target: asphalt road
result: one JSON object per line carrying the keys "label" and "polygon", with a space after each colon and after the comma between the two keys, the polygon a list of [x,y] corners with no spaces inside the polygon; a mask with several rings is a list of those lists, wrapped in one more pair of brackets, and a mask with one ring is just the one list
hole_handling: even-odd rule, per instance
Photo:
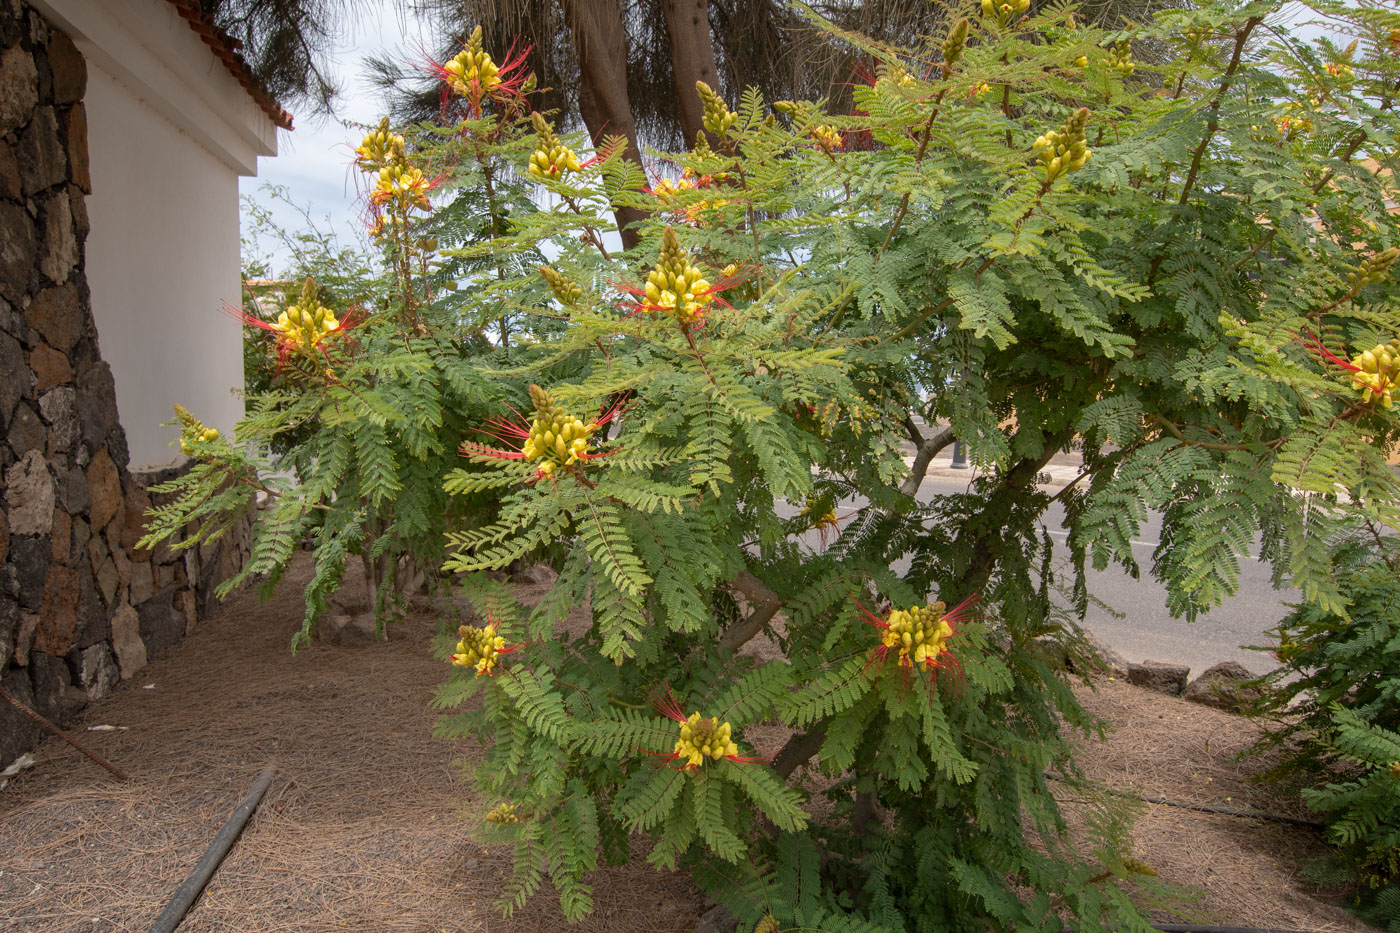
{"label": "asphalt road", "polygon": [[[1160,518],[1153,512],[1132,544],[1142,574],[1135,580],[1125,569],[1113,565],[1103,571],[1088,571],[1088,592],[1103,605],[1091,601],[1083,625],[1100,643],[1129,662],[1152,660],[1189,666],[1193,676],[1222,661],[1235,661],[1258,675],[1278,666],[1269,653],[1245,649],[1246,645],[1273,645],[1277,640],[1265,634],[1289,611],[1285,603],[1300,599],[1296,590],[1274,590],[1269,565],[1257,559],[1257,546],[1249,559],[1241,560],[1238,594],[1193,622],[1171,616],[1166,607],[1166,590],[1150,577],[1153,552],[1158,542]],[[973,475],[971,469],[952,470],[949,451],[933,461],[918,494],[923,499],[965,491]],[[1053,481],[1042,488],[1055,492],[1078,473],[1078,457],[1059,456],[1046,468]],[[1063,511],[1056,503],[1046,512],[1046,527],[1052,537],[1063,541],[1068,535],[1062,527]],[[804,544],[815,549],[821,546],[814,531],[803,535]],[[864,500],[837,503],[837,514]],[[780,511],[788,516],[798,513],[796,508],[779,504]],[[896,572],[907,571],[907,560],[894,565]]]}
{"label": "asphalt road", "polygon": [[[1158,540],[1160,519],[1152,514],[1132,544],[1143,575],[1137,580],[1118,567],[1089,572],[1088,591],[1110,609],[1091,604],[1084,625],[1100,642],[1130,662],[1153,660],[1189,665],[1194,675],[1221,661],[1232,660],[1259,674],[1278,665],[1268,653],[1247,650],[1241,646],[1272,644],[1265,631],[1276,626],[1288,610],[1284,602],[1298,600],[1297,591],[1275,591],[1271,584],[1270,567],[1253,556],[1241,562],[1238,594],[1193,623],[1172,616],[1167,612],[1165,589],[1150,577],[1151,557]],[[970,478],[969,470],[951,470],[947,456],[935,460],[920,490],[921,499],[965,490]],[[1061,522],[1063,514],[1056,503],[1047,514],[1046,526],[1052,537],[1066,538]],[[1058,481],[1048,487],[1053,490],[1076,473],[1069,463],[1049,468]]]}

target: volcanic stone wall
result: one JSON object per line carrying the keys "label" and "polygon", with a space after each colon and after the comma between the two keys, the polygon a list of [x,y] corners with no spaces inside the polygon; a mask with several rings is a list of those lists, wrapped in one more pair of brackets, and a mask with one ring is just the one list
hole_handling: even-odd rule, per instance
{"label": "volcanic stone wall", "polygon": [[[0,0],[0,684],[21,702],[61,725],[186,635],[210,600],[214,585],[235,570],[246,556],[248,528],[213,545],[181,551],[137,549],[152,485],[174,474],[131,474],[110,369],[101,359],[84,271],[84,243],[89,231],[84,196],[91,193],[84,107],[86,63],[72,41],[21,0]],[[0,768],[36,744],[43,732],[9,703],[0,699]]]}

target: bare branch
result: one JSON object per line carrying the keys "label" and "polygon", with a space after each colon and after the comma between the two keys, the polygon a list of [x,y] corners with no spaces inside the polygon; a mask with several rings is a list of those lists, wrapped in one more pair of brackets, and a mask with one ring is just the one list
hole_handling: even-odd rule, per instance
{"label": "bare branch", "polygon": [[900,486],[900,492],[909,496],[915,495],[926,474],[933,457],[955,441],[951,426],[944,428],[920,445],[911,468],[911,473]]}
{"label": "bare branch", "polygon": [[799,767],[816,755],[825,739],[826,727],[824,723],[819,723],[808,732],[793,735],[775,757],[772,766],[779,777],[785,780]]}
{"label": "bare branch", "polygon": [[755,576],[746,569],[741,571],[732,585],[749,600],[753,608],[749,616],[725,632],[719,643],[720,652],[735,653],[764,628],[782,606],[783,600]]}

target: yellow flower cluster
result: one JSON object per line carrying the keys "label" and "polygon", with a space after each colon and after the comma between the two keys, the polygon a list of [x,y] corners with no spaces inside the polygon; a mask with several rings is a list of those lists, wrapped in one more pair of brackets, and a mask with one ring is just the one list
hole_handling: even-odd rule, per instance
{"label": "yellow flower cluster", "polygon": [[[501,82],[499,68],[489,54],[484,51],[482,43],[482,27],[478,25],[471,34],[465,49],[443,65],[446,75],[446,82],[453,91],[465,97],[471,97],[476,93],[493,91]],[[473,83],[480,90],[474,92]]]}
{"label": "yellow flower cluster", "polygon": [[940,601],[930,606],[920,606],[905,610],[893,610],[886,621],[887,625],[882,637],[882,643],[888,648],[897,650],[901,664],[923,664],[927,661],[933,661],[946,650],[947,641],[953,634],[952,627],[943,616],[946,610],[945,604]]}
{"label": "yellow flower cluster", "polygon": [[950,29],[942,46],[942,52],[946,66],[950,68],[961,59],[966,46],[966,41],[970,26],[969,20],[965,17],[961,17]]}
{"label": "yellow flower cluster", "polygon": [[377,128],[365,136],[355,151],[359,160],[373,166],[378,166],[405,159],[404,136],[391,132],[388,117],[381,119]]}
{"label": "yellow flower cluster", "polygon": [[645,286],[646,309],[665,313],[684,326],[695,323],[702,318],[713,298],[709,293],[710,284],[681,248],[673,228],[668,227],[664,232],[662,248],[657,266],[649,273]]}
{"label": "yellow flower cluster", "polygon": [[461,626],[456,651],[451,657],[452,666],[476,669],[477,676],[487,675],[491,673],[499,661],[502,651],[506,646],[505,638],[498,634],[495,625],[489,623],[483,627]]}
{"label": "yellow flower cluster", "polygon": [[559,410],[554,404],[548,391],[536,385],[530,385],[529,390],[536,414],[521,450],[525,459],[531,462],[540,461],[539,472],[547,476],[557,469],[571,466],[587,455],[590,438],[597,426],[588,424]]}
{"label": "yellow flower cluster", "polygon": [[1205,42],[1209,40],[1214,34],[1213,28],[1207,25],[1199,25],[1188,27],[1183,34],[1189,45],[1193,48],[1197,48]]}
{"label": "yellow flower cluster", "polygon": [[488,812],[485,818],[488,822],[499,824],[509,824],[519,822],[519,817],[512,803],[508,802],[503,802]]}
{"label": "yellow flower cluster", "polygon": [[680,192],[695,188],[693,176],[687,171],[677,183],[665,178],[659,180],[652,188],[653,194],[661,201],[668,202],[675,198]]}
{"label": "yellow flower cluster", "polygon": [[723,99],[703,81],[697,81],[696,88],[704,107],[702,123],[705,130],[722,138],[738,119],[738,115],[729,110]]}
{"label": "yellow flower cluster", "polygon": [[280,342],[284,347],[300,353],[314,352],[330,333],[338,329],[340,325],[332,310],[321,304],[316,296],[316,288],[312,279],[307,277],[297,303],[289,306],[280,313],[274,325]]}
{"label": "yellow flower cluster", "polygon": [[1354,288],[1378,284],[1384,281],[1389,277],[1392,267],[1400,257],[1400,248],[1390,247],[1375,254],[1367,259],[1353,272],[1348,277],[1349,284]]}
{"label": "yellow flower cluster", "polygon": [[187,456],[195,456],[199,445],[217,440],[219,436],[219,430],[212,428],[206,428],[201,421],[181,405],[176,403],[174,408],[178,422],[181,428],[181,436],[179,442],[180,450]]}
{"label": "yellow flower cluster", "polygon": [[882,84],[897,89],[908,89],[914,85],[914,77],[904,68],[900,64],[892,62],[884,65],[880,70],[880,74],[876,82],[877,86]]}
{"label": "yellow flower cluster", "polygon": [[1125,77],[1131,76],[1135,70],[1135,64],[1132,60],[1131,44],[1125,41],[1116,44],[1109,51],[1109,63],[1111,67],[1118,71]]}
{"label": "yellow flower cluster", "polygon": [[1004,0],[999,4],[993,0],[981,0],[981,10],[984,18],[992,20],[999,26],[1004,27],[1008,25],[1015,16],[1023,14],[1029,9],[1030,4],[1029,0]]}
{"label": "yellow flower cluster", "polygon": [[404,161],[398,161],[380,168],[371,197],[378,203],[393,201],[404,207],[412,206],[428,212],[432,207],[427,194],[431,186],[429,181],[418,168]]}
{"label": "yellow flower cluster", "polygon": [[531,155],[528,171],[530,175],[541,178],[558,179],[566,171],[581,172],[581,166],[574,151],[560,144],[547,149],[538,149]]}
{"label": "yellow flower cluster", "polygon": [[1378,344],[1373,348],[1353,357],[1351,363],[1357,370],[1352,373],[1352,383],[1354,388],[1361,393],[1362,401],[1368,404],[1378,400],[1384,408],[1393,408],[1393,394],[1397,381],[1397,364],[1400,360],[1400,352],[1394,344]]}
{"label": "yellow flower cluster", "polygon": [[829,154],[842,145],[842,138],[839,132],[832,125],[822,124],[811,129],[810,134],[822,151]]}
{"label": "yellow flower cluster", "polygon": [[[356,149],[358,167],[373,177],[369,197],[374,208],[370,234],[375,238],[402,230],[407,224],[409,211],[415,208],[426,212],[432,210],[428,194],[434,184],[410,160],[406,152],[404,137],[391,131],[388,119],[382,118],[376,129],[366,135]],[[395,208],[386,212],[378,210],[386,205]]]}
{"label": "yellow flower cluster", "polygon": [[582,288],[561,273],[547,266],[540,266],[539,271],[550,286],[555,297],[562,305],[571,306],[576,304],[582,296]]}
{"label": "yellow flower cluster", "polygon": [[529,159],[528,174],[538,178],[558,179],[565,171],[580,172],[582,167],[575,153],[561,143],[550,124],[536,111],[532,116],[532,121],[538,137],[538,147]]}
{"label": "yellow flower cluster", "polygon": [[694,712],[683,722],[679,723],[679,736],[673,748],[677,758],[686,760],[688,768],[696,768],[704,764],[707,758],[717,761],[729,756],[738,756],[738,748],[731,738],[731,726],[729,722],[720,723],[717,717],[702,718],[699,712]]}
{"label": "yellow flower cluster", "polygon": [[811,520],[810,529],[821,531],[839,526],[839,520],[833,509],[828,509],[825,513],[817,514],[817,502],[812,499],[808,499],[801,514]]}
{"label": "yellow flower cluster", "polygon": [[1280,136],[1286,141],[1291,141],[1302,135],[1314,135],[1315,127],[1311,120],[1302,112],[1302,105],[1295,102],[1291,102],[1286,105],[1285,114],[1274,120]]}
{"label": "yellow flower cluster", "polygon": [[1078,170],[1086,163],[1090,156],[1084,132],[1089,112],[1087,108],[1076,110],[1058,132],[1053,131],[1035,139],[1034,148],[1045,169],[1047,182],[1053,182],[1057,177]]}

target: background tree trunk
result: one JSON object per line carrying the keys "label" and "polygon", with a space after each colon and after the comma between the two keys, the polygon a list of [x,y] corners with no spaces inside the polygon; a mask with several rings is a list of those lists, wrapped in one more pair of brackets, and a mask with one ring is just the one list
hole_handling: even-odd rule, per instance
{"label": "background tree trunk", "polygon": [[695,89],[696,81],[702,81],[719,91],[719,84],[709,14],[709,0],[662,0],[661,4],[669,39],[683,135],[687,145],[692,145],[703,128],[703,106]]}
{"label": "background tree trunk", "polygon": [[[598,142],[606,135],[624,135],[628,141],[627,157],[642,166],[635,123],[627,89],[627,42],[620,0],[563,0],[563,5],[573,36],[580,72],[580,112],[591,136]],[[645,218],[643,212],[632,208],[618,207],[614,211],[625,248],[632,248],[641,240],[634,226]]]}

